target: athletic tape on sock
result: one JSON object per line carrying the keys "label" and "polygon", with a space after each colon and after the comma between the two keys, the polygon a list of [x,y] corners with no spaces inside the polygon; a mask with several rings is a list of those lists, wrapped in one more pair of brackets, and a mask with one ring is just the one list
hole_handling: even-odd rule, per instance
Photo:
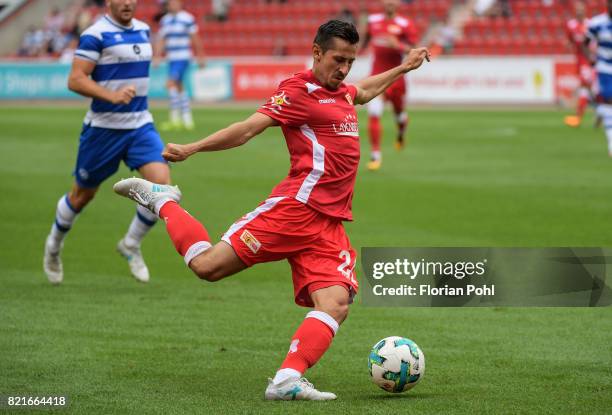
{"label": "athletic tape on sock", "polygon": [[319,320],[331,328],[335,336],[339,328],[339,323],[332,317],[328,314],[322,311],[310,311],[306,316],[306,318],[314,318]]}
{"label": "athletic tape on sock", "polygon": [[211,248],[211,243],[206,241],[199,241],[189,247],[184,257],[184,261],[188,267],[192,259],[203,252]]}

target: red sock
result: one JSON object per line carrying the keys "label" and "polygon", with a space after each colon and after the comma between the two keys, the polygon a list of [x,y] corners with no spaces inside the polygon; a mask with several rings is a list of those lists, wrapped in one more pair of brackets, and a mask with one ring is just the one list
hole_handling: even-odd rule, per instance
{"label": "red sock", "polygon": [[338,324],[329,314],[319,311],[312,311],[307,314],[305,319],[297,330],[292,338],[290,349],[286,357],[281,366],[281,369],[290,368],[295,370],[303,374],[306,370],[314,365],[323,355],[327,351],[338,328]]}
{"label": "red sock", "polygon": [[398,131],[398,139],[403,139],[405,129],[408,123],[408,117],[404,110],[404,94],[400,95],[395,95],[391,98],[391,102],[394,110]]}
{"label": "red sock", "polygon": [[158,215],[165,221],[167,231],[176,249],[181,256],[185,256],[190,248],[199,242],[207,242],[210,248],[210,239],[208,233],[202,224],[181,207],[175,201],[169,201],[163,205]]}
{"label": "red sock", "polygon": [[588,104],[588,97],[586,96],[580,96],[578,102],[577,109],[577,113],[576,115],[580,118],[582,118]]}
{"label": "red sock", "polygon": [[381,137],[381,128],[380,117],[370,116],[369,119],[369,135],[371,147],[371,151],[380,151]]}

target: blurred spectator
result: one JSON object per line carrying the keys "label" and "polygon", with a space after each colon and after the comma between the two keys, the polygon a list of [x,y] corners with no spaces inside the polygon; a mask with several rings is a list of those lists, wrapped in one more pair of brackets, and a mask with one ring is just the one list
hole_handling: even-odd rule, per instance
{"label": "blurred spectator", "polygon": [[227,16],[229,12],[229,8],[231,7],[232,0],[212,0],[212,18],[218,21],[222,22],[227,20]]}
{"label": "blurred spectator", "polygon": [[54,7],[44,19],[44,27],[45,31],[52,33],[59,33],[62,29],[64,25],[64,21],[65,17],[57,7]]}
{"label": "blurred spectator", "polygon": [[479,16],[485,16],[495,4],[495,0],[476,0],[476,1],[473,8],[475,14]]}
{"label": "blurred spectator", "polygon": [[335,18],[336,19],[346,22],[350,23],[356,26],[357,22],[355,17],[351,9],[344,7],[340,12]]}
{"label": "blurred spectator", "polygon": [[452,53],[457,35],[457,32],[455,28],[449,24],[447,24],[440,28],[436,35],[435,43],[441,47],[444,54],[448,54]]}
{"label": "blurred spectator", "polygon": [[75,51],[78,45],[78,38],[76,37],[72,37],[74,38],[71,38],[69,43],[65,49],[62,52],[59,58],[59,62],[63,64],[71,64],[74,56]]}
{"label": "blurred spectator", "polygon": [[45,35],[43,30],[32,25],[28,29],[23,38],[21,46],[18,52],[18,56],[28,57],[32,57],[39,56],[45,52]]}

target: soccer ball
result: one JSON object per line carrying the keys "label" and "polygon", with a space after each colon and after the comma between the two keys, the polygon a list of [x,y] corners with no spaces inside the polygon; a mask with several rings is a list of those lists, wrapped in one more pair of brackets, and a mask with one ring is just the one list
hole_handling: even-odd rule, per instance
{"label": "soccer ball", "polygon": [[381,339],[371,350],[368,361],[368,366],[372,381],[381,388],[388,392],[397,393],[406,391],[414,387],[424,375],[425,369],[425,359],[423,353],[416,343],[409,339],[396,336]]}

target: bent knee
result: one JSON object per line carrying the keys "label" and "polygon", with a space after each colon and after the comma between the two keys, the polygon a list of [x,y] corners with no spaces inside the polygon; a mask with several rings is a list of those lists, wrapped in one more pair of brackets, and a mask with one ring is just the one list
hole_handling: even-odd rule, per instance
{"label": "bent knee", "polygon": [[348,302],[334,302],[336,303],[328,304],[321,309],[335,320],[340,324],[346,319],[349,313],[349,306]]}

